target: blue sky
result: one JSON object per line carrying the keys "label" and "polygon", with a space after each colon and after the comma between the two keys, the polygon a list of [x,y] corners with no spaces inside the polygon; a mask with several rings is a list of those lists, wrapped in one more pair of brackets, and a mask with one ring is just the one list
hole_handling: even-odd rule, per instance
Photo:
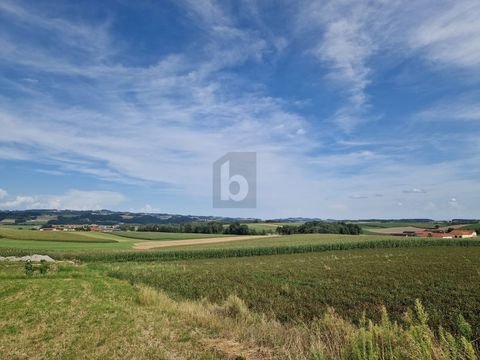
{"label": "blue sky", "polygon": [[[439,219],[480,217],[480,4],[477,0],[444,1],[440,0],[400,1],[393,0],[277,1],[223,1],[203,0],[159,1],[0,1],[0,209],[52,208],[120,210],[263,217],[312,216],[326,218],[372,218],[427,217]],[[256,151],[258,159],[258,200],[256,209],[212,209],[212,163],[229,151]]]}

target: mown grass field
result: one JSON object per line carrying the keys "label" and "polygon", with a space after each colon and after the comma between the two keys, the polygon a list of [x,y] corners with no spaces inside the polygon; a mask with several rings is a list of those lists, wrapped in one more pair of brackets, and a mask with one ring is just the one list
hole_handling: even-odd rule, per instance
{"label": "mown grass field", "polygon": [[116,238],[109,234],[85,232],[51,232],[31,230],[22,230],[6,228],[0,228],[0,239],[4,238],[14,240],[44,241],[55,242],[55,241],[62,242],[116,242]]}
{"label": "mown grass field", "polygon": [[[113,279],[84,267],[76,267],[61,265],[58,270],[42,277],[27,278],[24,274],[22,265],[0,264],[0,359],[74,359],[78,358],[99,359],[144,359],[153,358],[160,359],[181,358],[212,359],[217,358],[214,350],[208,349],[205,344],[199,342],[201,328],[188,323],[188,318],[182,318],[164,308],[143,306],[138,300],[138,290],[126,282]],[[196,328],[196,333],[190,329]]]}

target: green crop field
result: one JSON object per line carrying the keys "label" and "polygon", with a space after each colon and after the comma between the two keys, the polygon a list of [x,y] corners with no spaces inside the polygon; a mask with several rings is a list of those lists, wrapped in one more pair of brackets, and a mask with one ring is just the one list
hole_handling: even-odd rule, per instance
{"label": "green crop field", "polygon": [[435,247],[415,249],[371,249],[321,253],[282,255],[241,258],[194,260],[163,263],[131,263],[119,265],[114,264],[105,266],[111,276],[155,287],[166,291],[175,298],[199,300],[205,298],[214,302],[223,302],[230,294],[235,294],[246,301],[249,307],[258,312],[265,313],[282,321],[309,321],[322,315],[328,306],[334,307],[341,315],[353,321],[357,320],[364,310],[369,318],[379,318],[379,305],[384,304],[395,319],[399,320],[408,307],[418,298],[430,309],[432,325],[455,328],[456,318],[460,312],[480,331],[480,248],[455,248]]}
{"label": "green crop field", "polygon": [[479,354],[480,317],[480,241],[476,239],[416,239],[375,235],[354,236],[318,234],[278,236],[221,243],[172,247],[158,250],[133,250],[133,244],[144,241],[210,238],[209,234],[147,233],[52,233],[1,228],[0,256],[38,254],[48,254],[57,260],[76,260],[76,265],[59,262],[53,264],[47,274],[26,275],[23,263],[0,262],[0,354],[6,358],[74,358],[79,353],[88,358],[293,359],[450,359],[475,359]]}
{"label": "green crop field", "polygon": [[[415,227],[421,229],[429,228],[435,226],[436,223],[427,223],[411,222],[413,223],[405,222],[359,222],[356,224],[360,225],[363,229],[379,229],[386,228],[405,227],[412,226],[410,227]],[[445,224],[440,224],[440,226],[445,226]]]}
{"label": "green crop field", "polygon": [[460,229],[471,230],[475,230],[480,229],[480,223],[476,223],[472,224],[466,225],[462,227],[460,227]]}
{"label": "green crop field", "polygon": [[[294,234],[296,235],[280,236],[271,236],[255,239],[249,239],[223,243],[200,245],[193,245],[188,247],[189,250],[200,249],[216,249],[249,248],[259,248],[283,246],[292,246],[311,245],[326,244],[349,243],[361,243],[367,241],[375,241],[388,239],[399,240],[399,237],[387,236],[386,235],[380,236],[377,234],[372,236],[362,235],[349,235],[327,234]],[[168,249],[180,250],[185,247],[172,247]]]}

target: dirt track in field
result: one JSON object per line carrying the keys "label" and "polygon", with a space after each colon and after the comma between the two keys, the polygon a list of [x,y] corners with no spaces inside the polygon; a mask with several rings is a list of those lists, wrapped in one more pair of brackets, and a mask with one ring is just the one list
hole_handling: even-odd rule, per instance
{"label": "dirt track in field", "polygon": [[279,235],[252,235],[250,236],[238,236],[224,237],[206,238],[198,239],[180,240],[158,241],[143,241],[135,244],[133,249],[138,249],[143,250],[177,246],[198,245],[220,243],[237,241],[244,240],[251,240],[270,237],[277,236]]}

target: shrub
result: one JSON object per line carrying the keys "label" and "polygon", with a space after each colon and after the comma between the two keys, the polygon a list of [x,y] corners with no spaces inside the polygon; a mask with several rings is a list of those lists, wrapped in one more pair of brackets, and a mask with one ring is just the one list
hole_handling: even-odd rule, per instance
{"label": "shrub", "polygon": [[29,260],[27,260],[24,266],[26,275],[29,276],[33,275],[34,271],[33,265],[31,261]]}
{"label": "shrub", "polygon": [[40,264],[39,269],[40,274],[47,274],[49,270],[50,267],[47,261],[45,260],[41,260]]}

